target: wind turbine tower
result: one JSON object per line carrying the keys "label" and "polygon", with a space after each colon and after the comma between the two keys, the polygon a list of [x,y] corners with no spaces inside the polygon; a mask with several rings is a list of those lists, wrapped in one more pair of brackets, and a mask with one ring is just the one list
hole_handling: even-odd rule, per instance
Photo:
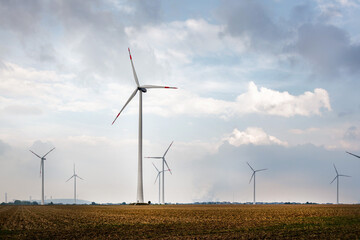
{"label": "wind turbine tower", "polygon": [[79,176],[76,174],[75,169],[75,165],[74,163],[73,174],[66,182],[67,182],[71,179],[74,178],[74,204],[76,204],[76,178],[78,178],[82,180],[85,180],[83,179]]}
{"label": "wind turbine tower", "polygon": [[129,98],[112,123],[112,125],[113,125],[121,113],[124,109],[137,93],[138,91],[139,93],[139,122],[138,143],[138,170],[137,191],[137,203],[144,203],[143,188],[143,179],[142,158],[142,94],[147,92],[147,89],[154,88],[176,89],[178,88],[174,87],[163,86],[147,85],[140,85],[138,79],[134,66],[131,54],[130,49],[128,49],[134,78],[137,86],[136,88]]}
{"label": "wind turbine tower", "polygon": [[330,184],[332,184],[336,179],[337,181],[337,204],[339,204],[339,177],[349,177],[351,176],[339,174],[336,168],[335,164],[333,164],[336,174],[335,178],[332,180]]}
{"label": "wind turbine tower", "polygon": [[[162,174],[162,203],[165,204],[165,200],[164,187],[165,177],[164,179],[165,173],[164,175],[165,171],[169,171],[171,175],[172,173],[166,161],[165,157],[166,155],[173,143],[173,140],[167,149],[162,157],[145,157],[147,158],[158,159],[162,159],[162,172],[161,170]],[[165,165],[165,163],[168,169],[166,170],[164,169]]]}
{"label": "wind turbine tower", "polygon": [[41,159],[40,168],[40,174],[42,178],[42,194],[41,203],[43,206],[45,201],[44,198],[45,198],[44,195],[44,162],[46,159],[45,157],[52,151],[56,148],[55,147],[52,149],[44,155],[41,157],[37,154],[30,150],[29,151],[31,152],[39,158]]}
{"label": "wind turbine tower", "polygon": [[[156,178],[154,184],[156,183],[157,179],[159,179],[159,199],[158,201],[160,205],[161,201],[160,203],[161,188],[161,174],[163,171],[159,171],[158,168],[153,164],[155,163],[152,163],[154,167],[158,173]],[[166,170],[164,171],[169,171],[170,170]]]}
{"label": "wind turbine tower", "polygon": [[256,185],[255,179],[256,175],[256,171],[257,172],[263,171],[268,169],[264,169],[254,170],[248,162],[247,163],[247,164],[251,169],[253,172],[253,173],[250,179],[249,184],[251,183],[251,182],[253,178],[254,187],[253,185],[254,190],[253,191],[253,204],[256,204],[256,197],[255,199],[256,187],[255,189]]}

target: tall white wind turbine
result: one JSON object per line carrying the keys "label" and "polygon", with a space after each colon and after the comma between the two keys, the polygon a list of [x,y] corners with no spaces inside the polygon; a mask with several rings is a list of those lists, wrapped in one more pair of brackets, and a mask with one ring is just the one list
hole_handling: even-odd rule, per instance
{"label": "tall white wind turbine", "polygon": [[74,163],[73,174],[66,182],[67,182],[71,179],[74,178],[74,204],[76,204],[76,178],[78,178],[82,180],[84,180],[84,179],[77,175],[75,171],[75,165]]}
{"label": "tall white wind turbine", "polygon": [[[160,201],[161,187],[161,174],[163,171],[159,171],[158,168],[153,164],[155,163],[152,163],[154,167],[158,173],[156,178],[154,184],[156,183],[157,179],[159,179],[159,199],[158,201],[160,205]],[[164,171],[169,171],[170,170],[166,170]]]}
{"label": "tall white wind turbine", "polygon": [[[147,158],[158,159],[162,159],[162,203],[165,204],[165,200],[164,187],[165,177],[164,179],[165,173],[164,175],[165,171],[169,171],[172,175],[172,173],[166,161],[165,157],[166,155],[173,143],[173,140],[167,149],[162,157],[145,157]],[[164,167],[165,163],[168,169],[166,170],[164,169],[165,165]]]}
{"label": "tall white wind turbine", "polygon": [[128,48],[132,68],[135,81],[135,82],[137,86],[133,93],[131,95],[112,123],[113,125],[121,113],[124,109],[137,93],[138,91],[139,93],[139,123],[138,144],[138,167],[137,198],[137,203],[144,203],[143,188],[143,179],[142,158],[142,93],[146,93],[147,89],[154,88],[155,88],[178,89],[175,87],[162,86],[148,85],[140,85],[138,79],[134,66],[130,50]]}
{"label": "tall white wind turbine", "polygon": [[55,147],[52,149],[44,155],[41,157],[37,154],[30,150],[29,151],[31,152],[39,158],[41,159],[40,168],[40,174],[42,178],[42,190],[41,203],[43,206],[45,201],[44,194],[44,162],[46,159],[45,157],[52,151],[56,148]]}
{"label": "tall white wind turbine", "polygon": [[349,177],[351,176],[339,174],[336,168],[335,164],[333,164],[336,174],[335,178],[332,180],[330,184],[332,184],[336,179],[337,181],[337,204],[339,204],[339,177]]}
{"label": "tall white wind turbine", "polygon": [[255,189],[256,191],[255,186],[256,186],[255,183],[256,172],[267,170],[268,169],[264,169],[254,170],[248,162],[247,163],[247,164],[251,169],[253,172],[253,173],[250,179],[249,184],[251,183],[252,179],[254,179],[253,182],[254,184],[253,189],[254,187],[253,194],[253,204],[256,204],[255,193],[256,192]]}

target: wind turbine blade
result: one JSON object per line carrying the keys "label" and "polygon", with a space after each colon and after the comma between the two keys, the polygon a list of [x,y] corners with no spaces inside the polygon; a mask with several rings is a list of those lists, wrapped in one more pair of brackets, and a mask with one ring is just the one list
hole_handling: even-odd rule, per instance
{"label": "wind turbine blade", "polygon": [[42,158],[31,150],[28,150],[31,152],[35,155],[41,159]]}
{"label": "wind turbine blade", "polygon": [[145,158],[158,159],[162,159],[162,157],[145,157]]}
{"label": "wind turbine blade", "polygon": [[42,157],[44,158],[45,157],[51,152],[55,149],[55,147],[52,149],[47,153]]}
{"label": "wind turbine blade", "polygon": [[256,170],[256,172],[268,170],[269,169],[259,169],[261,170]]}
{"label": "wind turbine blade", "polygon": [[251,171],[255,171],[250,165],[248,162],[246,162],[248,166],[253,170]]}
{"label": "wind turbine blade", "polygon": [[138,89],[137,87],[125,104],[121,110],[116,117],[112,123],[113,126],[114,123],[117,119],[121,113],[128,104],[136,94],[138,90]]}
{"label": "wind turbine blade", "polygon": [[171,143],[164,154],[163,157],[165,157],[165,156],[172,145],[174,141],[171,142]]}
{"label": "wind turbine blade", "polygon": [[73,172],[75,176],[75,162],[73,166]]}
{"label": "wind turbine blade", "polygon": [[170,173],[172,174],[171,170],[168,165],[164,157],[163,160],[167,167]]}
{"label": "wind turbine blade", "polygon": [[159,178],[161,172],[160,171],[157,175],[156,179],[155,180],[154,185],[156,183],[158,178]]}
{"label": "wind turbine blade", "polygon": [[152,164],[155,168],[157,171],[158,172],[160,172],[156,166],[155,166],[153,162]]}
{"label": "wind turbine blade", "polygon": [[67,182],[75,176],[76,175],[74,175],[70,177],[66,182]]}
{"label": "wind turbine blade", "polygon": [[84,179],[77,175],[75,176],[79,178],[82,180],[84,180]]}
{"label": "wind turbine blade", "polygon": [[338,175],[331,181],[330,185],[331,184],[335,181],[338,176]]}
{"label": "wind turbine blade", "polygon": [[251,183],[253,176],[254,178],[255,172],[256,171],[254,171],[250,179],[249,184]]}
{"label": "wind turbine blade", "polygon": [[334,163],[333,165],[337,175],[339,175],[335,165]]}
{"label": "wind turbine blade", "polygon": [[346,175],[338,175],[341,176],[346,177],[350,177],[352,176]]}
{"label": "wind turbine blade", "polygon": [[354,156],[358,158],[360,158],[360,156],[354,154],[349,152],[345,152],[347,153]]}
{"label": "wind turbine blade", "polygon": [[147,88],[145,89],[152,88],[160,88],[173,89],[177,89],[177,87],[162,86],[152,85],[144,85],[139,87],[143,88]]}
{"label": "wind turbine blade", "polygon": [[134,78],[138,88],[139,87],[140,87],[138,79],[134,66],[131,54],[130,49],[128,48],[130,59],[132,67]]}

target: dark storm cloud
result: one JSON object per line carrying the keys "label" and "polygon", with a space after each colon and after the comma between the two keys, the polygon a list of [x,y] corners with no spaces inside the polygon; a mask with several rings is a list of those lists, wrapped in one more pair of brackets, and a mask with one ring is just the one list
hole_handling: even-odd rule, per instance
{"label": "dark storm cloud", "polygon": [[41,19],[42,6],[41,1],[35,0],[30,1],[12,0],[0,0],[0,26],[4,29],[17,32],[23,34],[33,34],[38,29],[38,24]]}
{"label": "dark storm cloud", "polygon": [[[79,0],[66,1],[58,0],[51,1],[43,0],[35,0],[33,1],[2,1],[0,5],[0,32],[7,31],[4,39],[0,40],[3,44],[7,44],[11,41],[15,41],[5,52],[0,54],[0,59],[6,59],[12,54],[20,51],[35,64],[48,64],[50,68],[57,68],[64,72],[73,72],[77,74],[77,81],[82,84],[99,81],[96,76],[102,76],[102,81],[121,74],[119,66],[123,65],[119,56],[126,56],[126,50],[129,45],[125,30],[126,26],[138,28],[148,24],[159,23],[162,13],[160,1],[107,1],[93,0],[84,2]],[[69,64],[67,60],[74,61],[79,64]]]}
{"label": "dark storm cloud", "polygon": [[73,34],[81,33],[94,30],[97,30],[99,34],[103,33],[111,29],[116,25],[114,20],[114,14],[111,8],[100,1],[95,0],[86,2],[77,0],[71,1],[50,1],[47,7],[53,15],[57,21],[57,22],[65,31],[69,31]]}
{"label": "dark storm cloud", "polygon": [[160,22],[162,18],[162,13],[161,2],[158,0],[151,1],[135,0],[131,0],[133,1],[128,1],[129,4],[133,6],[135,10],[134,14],[132,18],[132,23],[134,23],[138,26],[139,26],[147,24],[156,23]]}
{"label": "dark storm cloud", "polygon": [[[277,55],[287,53],[295,54],[310,65],[314,72],[320,76],[334,78],[343,73],[359,73],[360,61],[360,45],[351,43],[349,35],[347,31],[337,26],[333,25],[327,23],[330,17],[341,14],[337,11],[328,7],[326,11],[319,12],[317,6],[308,2],[292,7],[287,19],[281,18],[277,16],[267,8],[265,2],[255,1],[224,1],[218,11],[221,20],[226,26],[225,34],[229,34],[234,37],[248,37],[250,42],[250,50],[261,51],[261,53],[272,53]],[[293,57],[288,61],[294,61]]]}
{"label": "dark storm cloud", "polygon": [[337,27],[331,25],[317,24],[303,24],[298,30],[298,39],[296,43],[296,49],[299,54],[311,62],[314,67],[321,73],[325,75],[330,75],[337,74],[341,71],[352,72],[357,72],[360,65],[360,47],[356,45],[351,44],[347,32]]}
{"label": "dark storm cloud", "polygon": [[236,37],[239,36],[246,36],[250,38],[251,42],[251,47],[256,48],[260,48],[265,47],[274,42],[281,40],[285,33],[281,30],[270,15],[266,8],[257,1],[245,0],[247,1],[224,1],[222,7],[221,6],[218,13],[221,20],[225,22],[226,26],[226,32],[231,35]]}
{"label": "dark storm cloud", "polygon": [[[111,6],[104,4],[100,1],[89,1],[85,2],[76,0],[74,1],[51,1],[48,7],[53,14],[55,25],[53,30],[56,35],[58,31],[72,50],[70,54],[74,53],[77,57],[76,61],[81,63],[76,68],[70,71],[78,71],[78,81],[82,83],[93,82],[95,74],[103,77],[102,81],[117,70],[116,66],[118,64],[117,50],[124,43],[125,39],[124,27],[122,19],[124,13],[115,11]],[[66,66],[70,68],[73,66]]]}
{"label": "dark storm cloud", "polygon": [[315,12],[311,5],[304,3],[306,4],[301,4],[293,7],[291,11],[290,20],[292,22],[290,23],[295,25],[299,23],[310,22],[314,19]]}

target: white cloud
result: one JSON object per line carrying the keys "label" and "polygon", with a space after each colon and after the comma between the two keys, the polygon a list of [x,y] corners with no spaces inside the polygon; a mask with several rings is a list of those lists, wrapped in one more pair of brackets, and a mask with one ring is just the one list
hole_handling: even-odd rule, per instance
{"label": "white cloud", "polygon": [[225,141],[234,146],[238,147],[242,145],[247,145],[251,144],[256,145],[275,145],[288,146],[288,142],[282,141],[275,137],[267,134],[263,129],[255,127],[250,127],[246,129],[244,130],[246,131],[239,131],[239,130],[235,128],[232,133],[228,136],[224,138]]}
{"label": "white cloud", "polygon": [[[112,95],[98,96],[97,89],[87,88],[76,85],[75,76],[59,74],[54,71],[47,71],[37,70],[30,68],[25,68],[12,63],[5,63],[5,68],[0,69],[0,77],[1,81],[0,86],[0,112],[11,114],[21,114],[25,115],[34,114],[38,114],[44,111],[59,111],[82,112],[87,112],[98,111],[106,108],[106,102],[104,99],[115,97]],[[118,94],[128,89],[124,88],[120,90],[109,83],[109,88],[116,90]]]}
{"label": "white cloud", "polygon": [[[247,92],[239,95],[234,102],[207,97],[201,97],[187,90],[174,90],[162,91],[157,94],[151,91],[146,95],[144,111],[162,116],[185,115],[195,116],[214,115],[224,118],[228,118],[245,114],[255,113],[287,117],[298,115],[304,116],[317,115],[321,115],[321,109],[331,110],[329,98],[327,91],[323,89],[315,89],[314,92],[307,92],[298,96],[294,96],[286,92],[281,92],[269,89],[263,87],[259,89],[254,83],[250,81]],[[37,108],[59,111],[88,112],[98,111],[103,109],[107,109],[111,106],[116,106],[120,109],[119,100],[116,96],[120,96],[124,102],[127,98],[127,88],[121,87],[116,84],[105,84],[96,92],[92,89],[80,87],[74,84],[74,76],[56,74],[56,72],[45,71],[23,68],[14,64],[7,63],[5,68],[0,71],[0,76],[2,79],[0,86],[0,93],[4,96],[0,106],[3,112],[9,112],[9,109],[17,110],[13,106],[20,106],[29,110]],[[132,109],[129,113],[138,113]],[[135,105],[128,107],[133,109]]]}
{"label": "white cloud", "polygon": [[[254,113],[278,116],[287,117],[292,117],[298,115],[302,116],[321,115],[321,110],[324,109],[331,111],[329,96],[326,90],[318,88],[311,92],[308,91],[301,95],[297,96],[292,95],[287,92],[281,92],[262,87],[260,91],[254,83],[250,81],[247,92],[239,95],[234,102],[210,98],[204,98],[184,90],[178,90],[175,92],[165,92],[162,94],[149,94],[149,99],[147,99],[145,111],[150,112],[164,116],[178,115],[183,114],[195,116],[208,115],[217,115],[225,119],[231,117]],[[166,99],[166,101],[161,100]]]}
{"label": "white cloud", "polygon": [[358,151],[360,148],[359,143],[360,135],[360,131],[357,125],[349,125],[349,123],[341,123],[334,126],[330,126],[312,127],[304,129],[290,129],[287,131],[293,135],[288,137],[290,146],[299,145],[311,144],[318,147],[323,147],[330,150],[353,151]]}
{"label": "white cloud", "polygon": [[261,87],[259,91],[254,82],[249,82],[248,92],[247,92],[237,97],[236,102],[240,104],[244,107],[244,110],[239,110],[245,113],[257,112],[255,113],[267,113],[265,114],[287,117],[295,116],[296,115],[307,116],[315,114],[320,116],[320,109],[324,108],[330,111],[331,109],[329,98],[328,94],[326,90],[317,88],[312,92],[306,92],[303,94],[295,97],[287,92],[281,92]]}

